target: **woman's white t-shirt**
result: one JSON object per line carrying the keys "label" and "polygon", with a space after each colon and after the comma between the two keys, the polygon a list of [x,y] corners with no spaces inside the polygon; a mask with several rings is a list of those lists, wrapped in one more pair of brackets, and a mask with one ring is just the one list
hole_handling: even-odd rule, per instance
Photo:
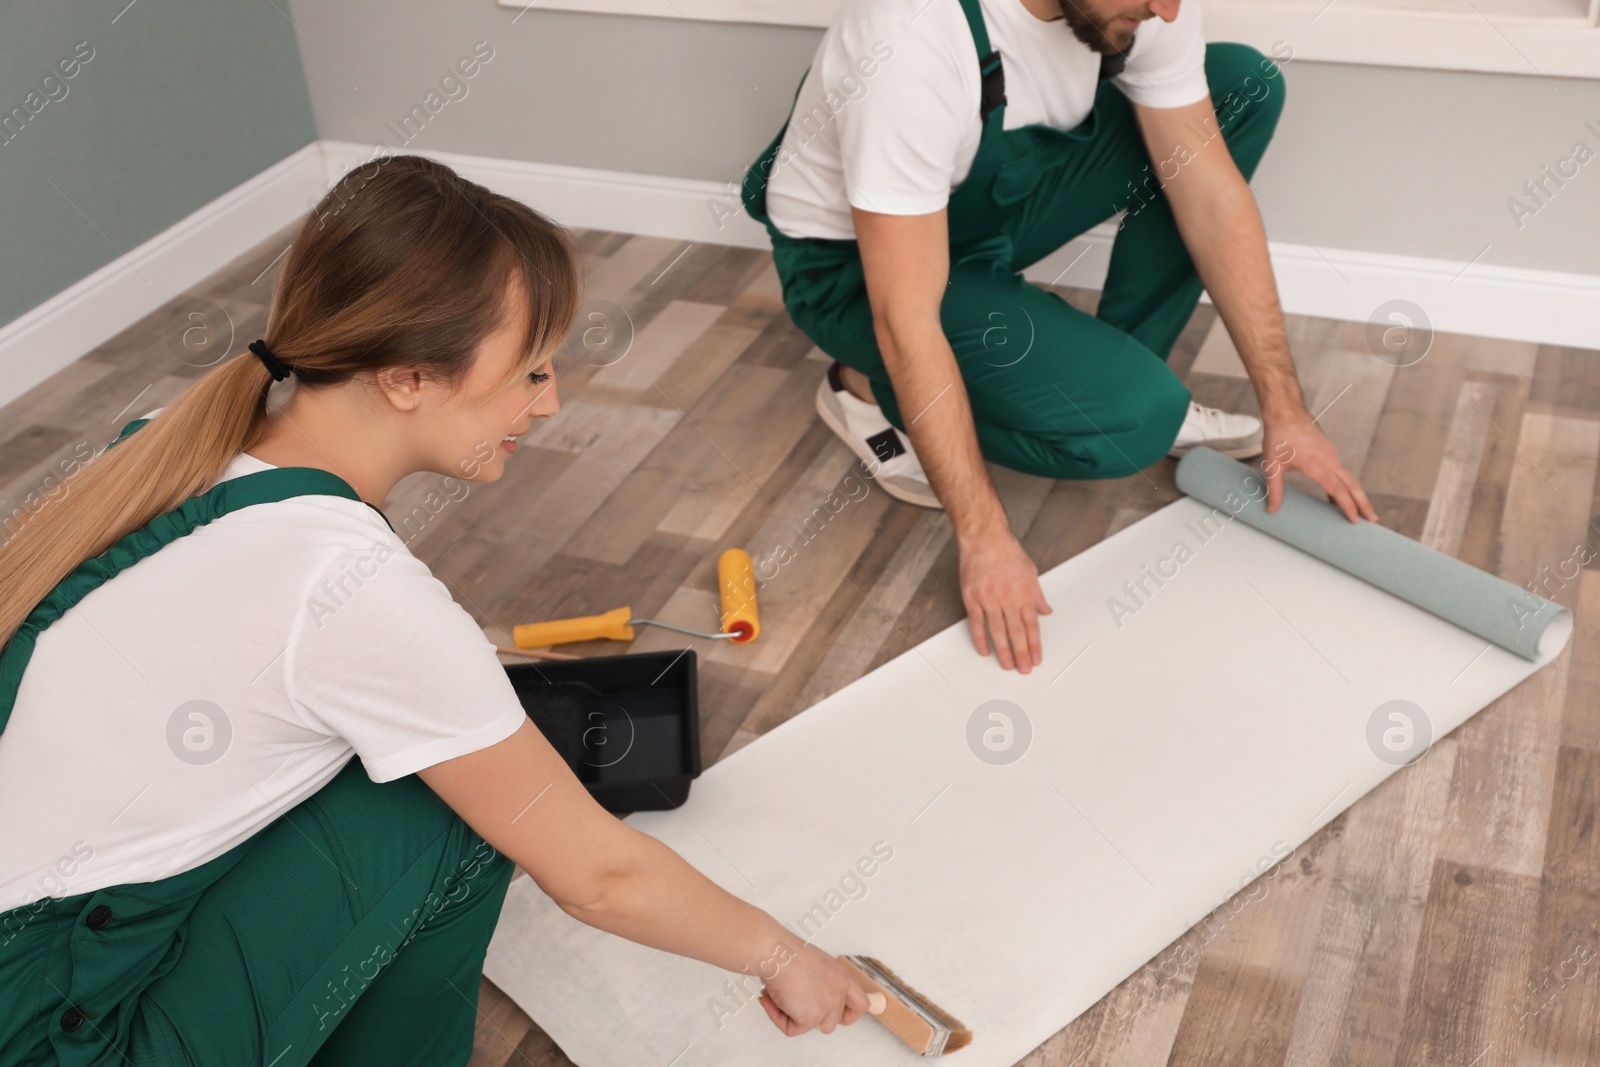
{"label": "woman's white t-shirt", "polygon": [[[851,207],[888,215],[920,215],[940,210],[970,170],[980,139],[981,76],[976,46],[959,0],[849,0],[822,39],[799,93],[767,191],[769,216],[779,231],[793,237],[855,239]],[[1040,21],[1017,0],[980,0],[991,46],[1002,55],[1007,102],[1003,128],[1042,124],[1065,130],[1075,128],[1088,116],[1098,90],[1101,56],[1077,39],[1063,19]],[[1185,0],[1172,24],[1154,18],[1141,22],[1123,71],[1111,80],[1130,101],[1157,109],[1185,106],[1206,98],[1205,49],[1197,0]]]}
{"label": "woman's white t-shirt", "polygon": [[[39,636],[0,743],[0,913],[31,901],[163,878],[195,867],[240,844],[330,781],[356,755],[372,780],[383,783],[502,741],[526,721],[523,709],[481,628],[370,506],[332,496],[303,496],[239,509],[178,539],[96,588]],[[272,467],[241,453],[219,481]]]}

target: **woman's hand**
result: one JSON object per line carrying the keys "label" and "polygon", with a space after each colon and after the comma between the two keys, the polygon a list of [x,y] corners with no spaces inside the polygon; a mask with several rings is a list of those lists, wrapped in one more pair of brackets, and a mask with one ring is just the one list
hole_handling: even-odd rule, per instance
{"label": "woman's hand", "polygon": [[797,1036],[813,1028],[829,1034],[839,1025],[850,1025],[867,1012],[868,997],[852,979],[844,964],[810,944],[804,944],[797,955],[780,965],[777,974],[766,982],[760,1001],[772,1022],[787,1036]]}

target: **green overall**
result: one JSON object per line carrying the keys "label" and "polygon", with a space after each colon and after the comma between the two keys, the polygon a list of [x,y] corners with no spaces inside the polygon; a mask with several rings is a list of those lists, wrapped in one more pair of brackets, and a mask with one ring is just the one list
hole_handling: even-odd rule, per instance
{"label": "green overall", "polygon": [[[198,867],[154,882],[123,885],[63,898],[42,898],[0,915],[0,1063],[7,1067],[246,1067],[292,1067],[309,1063],[433,1067],[466,1064],[471,1054],[482,962],[513,868],[413,775],[379,786],[354,758],[330,783],[238,847]],[[360,498],[346,482],[329,472],[308,468],[276,468],[227,480],[149,523],[75,569],[35,608],[0,654],[0,731],[8,721],[37,635],[105,581],[171,542],[234,510],[305,494]]]}
{"label": "green overall", "polygon": [[[1191,393],[1165,363],[1203,288],[1157,180],[1130,102],[1108,81],[1102,81],[1089,117],[1071,131],[1037,124],[1006,131],[1003,91],[983,120],[981,139],[970,171],[947,202],[951,269],[939,316],[967,388],[982,454],[1002,466],[1045,477],[1082,479],[1125,476],[1150,465],[1168,451],[1186,414]],[[766,210],[767,180],[788,161],[778,156],[788,122],[747,172],[741,194],[747,212],[768,227],[787,308],[795,324],[829,356],[866,374],[885,417],[903,432],[906,427],[877,343],[856,241],[788,237],[771,222]],[[1213,43],[1206,48],[1205,71],[1222,137],[1238,168],[1248,180],[1270,141],[1285,95],[1279,69],[1253,47]],[[1096,316],[1078,310],[1056,295],[1026,282],[1018,273],[1124,207],[1128,210],[1117,235]],[[987,85],[992,84],[1001,58],[992,52],[978,0],[961,0]]]}

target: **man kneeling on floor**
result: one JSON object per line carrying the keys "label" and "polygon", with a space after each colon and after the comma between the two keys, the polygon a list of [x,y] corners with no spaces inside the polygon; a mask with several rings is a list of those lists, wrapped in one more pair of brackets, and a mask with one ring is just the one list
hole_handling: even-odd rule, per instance
{"label": "man kneeling on floor", "polygon": [[[1042,661],[1037,614],[1049,612],[1035,566],[1011,530],[983,461],[1050,478],[1120,478],[1200,443],[1245,460],[1270,447],[1269,508],[1276,510],[1284,471],[1298,469],[1322,487],[1351,520],[1377,518],[1367,497],[1306,409],[1289,352],[1261,221],[1247,183],[1270,139],[1284,100],[1284,77],[1273,62],[1247,45],[1204,43],[1196,0],[852,0],[826,32],[784,128],[746,174],[744,207],[770,230],[787,309],[798,326],[835,361],[817,395],[821,416],[863,460],[882,461],[878,482],[899,500],[948,509],[959,546],[962,593],[977,650],[987,656],[991,638],[1001,667],[1027,672]],[[1263,418],[1202,407],[1165,362],[1204,288],[1208,290],[1247,368]],[[1096,316],[1081,312],[1018,273],[1118,211],[1125,209]]]}

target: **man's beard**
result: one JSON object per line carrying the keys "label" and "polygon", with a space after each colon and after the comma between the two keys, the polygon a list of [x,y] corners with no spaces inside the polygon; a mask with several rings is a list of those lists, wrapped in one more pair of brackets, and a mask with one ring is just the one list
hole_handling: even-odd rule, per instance
{"label": "man's beard", "polygon": [[1120,27],[1107,30],[1116,17],[1108,19],[1102,24],[1091,18],[1081,5],[1088,4],[1092,0],[1058,0],[1066,22],[1076,37],[1094,51],[1103,55],[1117,55],[1125,53],[1132,45],[1135,31],[1124,31]]}

